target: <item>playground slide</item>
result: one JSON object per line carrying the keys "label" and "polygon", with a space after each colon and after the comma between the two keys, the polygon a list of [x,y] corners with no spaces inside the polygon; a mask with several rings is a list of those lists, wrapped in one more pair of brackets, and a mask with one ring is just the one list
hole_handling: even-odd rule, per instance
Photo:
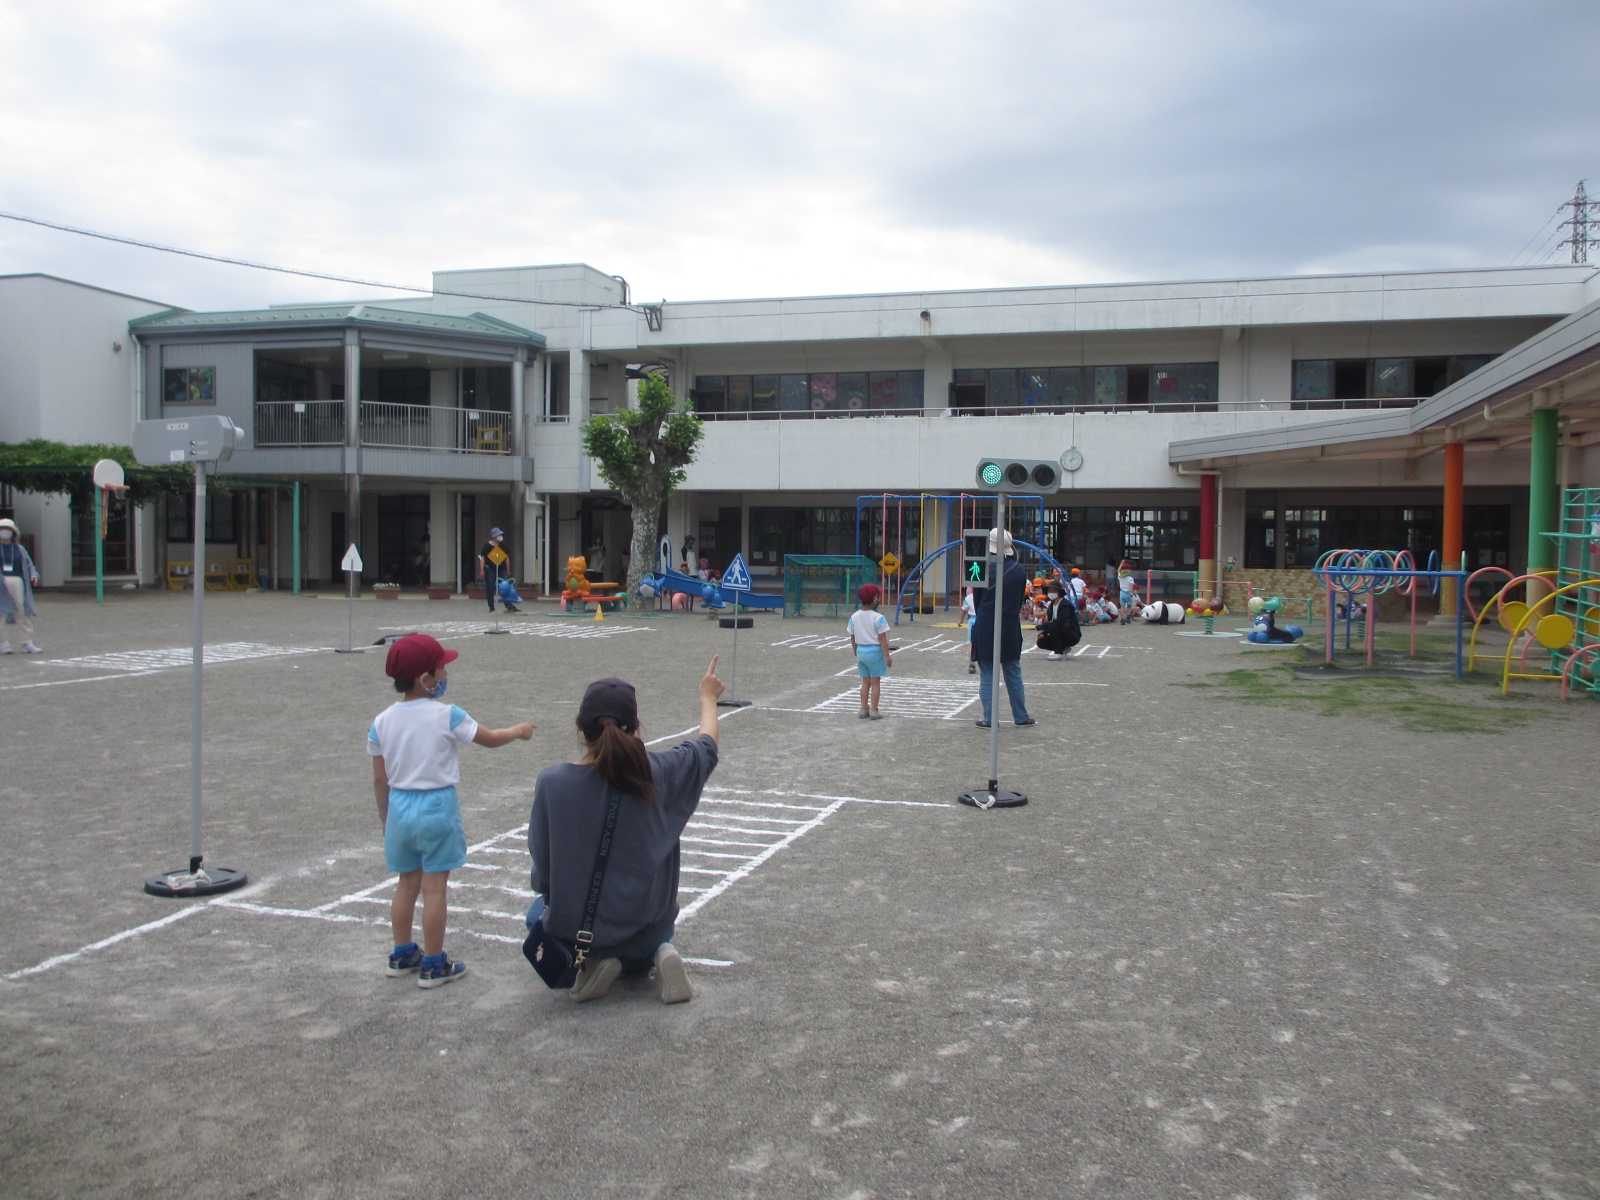
{"label": "playground slide", "polygon": [[653,582],[659,591],[682,592],[692,596],[708,607],[719,608],[736,601],[740,607],[749,609],[780,610],[784,607],[784,596],[753,593],[717,592],[715,599],[705,599],[703,595],[704,583],[699,578],[669,569],[655,572],[646,578]]}

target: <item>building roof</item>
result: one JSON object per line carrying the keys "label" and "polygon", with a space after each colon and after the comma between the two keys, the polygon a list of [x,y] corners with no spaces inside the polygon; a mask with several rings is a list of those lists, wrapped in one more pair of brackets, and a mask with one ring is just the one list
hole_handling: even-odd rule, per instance
{"label": "building roof", "polygon": [[301,328],[329,326],[363,326],[394,331],[442,333],[504,341],[526,342],[542,348],[546,339],[540,334],[479,312],[466,316],[445,315],[421,310],[408,310],[358,303],[354,304],[315,304],[220,312],[171,311],[133,320],[129,326],[140,335],[174,332]]}
{"label": "building roof", "polygon": [[1531,413],[1541,408],[1560,408],[1569,444],[1585,444],[1600,437],[1600,304],[1598,300],[1544,329],[1471,374],[1407,410],[1363,410],[1329,421],[1173,442],[1168,446],[1170,463],[1228,466],[1270,461],[1306,461],[1344,457],[1402,457],[1436,450],[1448,442],[1467,442],[1500,449],[1531,439]]}

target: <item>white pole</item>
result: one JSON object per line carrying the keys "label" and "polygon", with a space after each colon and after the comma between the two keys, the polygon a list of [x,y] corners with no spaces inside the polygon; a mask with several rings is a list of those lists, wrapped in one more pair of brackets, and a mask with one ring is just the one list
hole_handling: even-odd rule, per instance
{"label": "white pole", "polygon": [[199,871],[202,860],[202,764],[204,639],[203,626],[203,602],[206,575],[205,538],[207,488],[205,463],[197,460],[194,464],[195,480],[195,497],[193,527],[193,559],[191,577],[194,593],[192,629],[191,794],[191,851],[189,869],[191,875]]}

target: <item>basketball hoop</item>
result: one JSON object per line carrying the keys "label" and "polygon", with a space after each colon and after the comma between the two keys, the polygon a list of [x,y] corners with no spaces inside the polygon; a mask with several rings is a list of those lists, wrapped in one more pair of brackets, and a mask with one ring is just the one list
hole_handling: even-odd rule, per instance
{"label": "basketball hoop", "polygon": [[[94,485],[103,493],[126,492],[128,488],[125,482],[125,471],[120,463],[111,459],[100,459],[92,467],[92,477]],[[101,508],[99,534],[102,540],[106,534],[109,515],[109,502],[112,497],[103,494]]]}

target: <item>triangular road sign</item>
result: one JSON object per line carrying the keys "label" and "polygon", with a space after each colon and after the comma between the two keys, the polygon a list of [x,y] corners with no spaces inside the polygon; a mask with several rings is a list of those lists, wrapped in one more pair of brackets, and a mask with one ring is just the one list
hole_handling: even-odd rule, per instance
{"label": "triangular road sign", "polygon": [[748,592],[752,590],[752,582],[742,552],[735,555],[734,559],[722,575],[719,586],[724,590]]}
{"label": "triangular road sign", "polygon": [[345,571],[361,572],[363,568],[363,562],[356,546],[353,542],[348,548],[341,563],[341,569]]}

